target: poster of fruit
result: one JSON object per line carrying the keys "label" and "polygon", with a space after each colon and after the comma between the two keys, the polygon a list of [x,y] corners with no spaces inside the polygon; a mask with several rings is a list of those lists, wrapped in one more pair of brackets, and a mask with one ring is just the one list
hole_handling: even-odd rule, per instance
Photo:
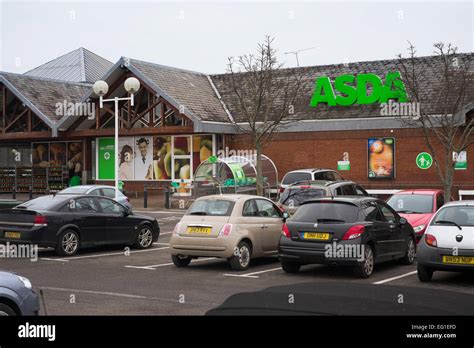
{"label": "poster of fruit", "polygon": [[368,177],[371,179],[395,179],[395,138],[368,138]]}
{"label": "poster of fruit", "polygon": [[171,136],[154,136],[153,139],[153,156],[154,180],[171,180]]}
{"label": "poster of fruit", "polygon": [[202,162],[207,159],[212,155],[212,135],[203,135],[199,136],[193,136],[193,163],[195,169]]}
{"label": "poster of fruit", "polygon": [[50,149],[50,160],[49,162],[50,166],[61,166],[66,165],[66,143],[62,142],[51,142],[49,147]]}

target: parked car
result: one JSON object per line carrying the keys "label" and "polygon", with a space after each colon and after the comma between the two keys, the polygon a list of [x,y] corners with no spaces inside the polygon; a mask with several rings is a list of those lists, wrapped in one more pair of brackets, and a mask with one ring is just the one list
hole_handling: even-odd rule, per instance
{"label": "parked car", "polygon": [[80,248],[101,245],[123,244],[132,245],[141,249],[149,248],[158,238],[160,230],[157,220],[147,216],[132,213],[128,208],[107,197],[84,195],[70,195],[63,194],[44,196],[25,202],[10,210],[0,211],[0,242],[36,244],[41,247],[50,247],[56,249],[57,254],[64,256],[75,255]]}
{"label": "parked car", "polygon": [[474,201],[456,201],[448,203],[438,210],[430,222],[423,237],[418,245],[417,268],[419,280],[423,282],[429,282],[432,278],[433,272],[437,270],[450,271],[474,271]]}
{"label": "parked car", "polygon": [[11,199],[0,199],[0,210],[3,209],[10,209],[18,205],[23,202],[17,200]]}
{"label": "parked car", "polygon": [[31,282],[26,278],[10,272],[0,271],[0,316],[29,316],[38,315],[40,308],[38,295],[36,293],[32,288]]}
{"label": "parked car", "polygon": [[322,169],[314,168],[312,169],[304,169],[294,170],[286,173],[282,180],[280,187],[280,194],[290,185],[299,182],[311,180],[336,181],[345,180],[337,171],[330,169]]}
{"label": "parked car", "polygon": [[80,185],[76,186],[69,187],[58,192],[57,194],[65,194],[69,195],[73,194],[86,195],[92,195],[108,197],[115,200],[130,209],[132,209],[132,206],[128,197],[119,190],[117,200],[115,197],[116,192],[115,191],[115,187],[107,185]]}
{"label": "parked car", "polygon": [[279,200],[276,204],[284,211],[292,215],[304,201],[314,198],[326,196],[357,195],[364,196],[368,196],[368,193],[359,185],[351,181],[304,181],[289,185],[280,196]]}
{"label": "parked car", "polygon": [[387,202],[401,216],[407,219],[409,223],[413,226],[416,235],[417,243],[418,243],[426,229],[428,223],[437,210],[444,204],[444,192],[440,190],[415,189],[413,190],[404,190],[397,193],[390,197]]}
{"label": "parked car", "polygon": [[292,217],[283,225],[282,234],[279,245],[279,257],[284,271],[288,273],[297,273],[301,266],[307,264],[323,264],[346,265],[354,266],[355,273],[362,278],[367,278],[372,274],[375,263],[399,259],[405,264],[410,264],[414,262],[416,252],[415,235],[412,227],[405,218],[401,217],[389,206],[384,201],[371,197],[362,197],[341,196],[332,198],[319,198],[304,202]]}
{"label": "parked car", "polygon": [[170,243],[173,263],[178,267],[188,266],[193,258],[204,257],[215,257],[227,259],[234,270],[244,270],[248,268],[252,258],[272,255],[276,255],[283,222],[284,214],[273,202],[266,198],[260,196],[246,195],[227,194],[200,197],[194,202],[176,226],[172,235]]}

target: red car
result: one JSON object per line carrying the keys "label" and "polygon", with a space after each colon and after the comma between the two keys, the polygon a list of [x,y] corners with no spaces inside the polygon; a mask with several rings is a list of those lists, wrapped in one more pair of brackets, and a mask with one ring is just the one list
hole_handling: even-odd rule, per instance
{"label": "red car", "polygon": [[418,243],[426,229],[428,223],[433,215],[444,203],[444,192],[441,190],[419,189],[414,189],[412,190],[403,190],[395,194],[388,199],[387,203],[403,217],[407,219],[414,229],[416,237]]}

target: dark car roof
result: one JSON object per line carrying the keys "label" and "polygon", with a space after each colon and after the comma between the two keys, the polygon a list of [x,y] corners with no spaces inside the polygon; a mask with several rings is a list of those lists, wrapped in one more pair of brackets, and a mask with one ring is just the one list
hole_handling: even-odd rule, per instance
{"label": "dark car roof", "polygon": [[357,205],[365,201],[382,201],[379,199],[374,197],[362,196],[336,196],[334,197],[322,197],[310,199],[306,201],[304,201],[301,205],[311,204],[312,203],[316,203],[320,201],[332,201],[336,202],[349,203]]}
{"label": "dark car roof", "polygon": [[54,208],[68,200],[73,199],[77,200],[83,197],[89,198],[94,197],[98,197],[106,199],[111,199],[107,197],[93,195],[79,194],[61,194],[59,195],[53,195],[41,196],[28,201],[22,203],[18,205],[12,209],[29,209],[31,206],[34,210],[47,211],[52,208]]}

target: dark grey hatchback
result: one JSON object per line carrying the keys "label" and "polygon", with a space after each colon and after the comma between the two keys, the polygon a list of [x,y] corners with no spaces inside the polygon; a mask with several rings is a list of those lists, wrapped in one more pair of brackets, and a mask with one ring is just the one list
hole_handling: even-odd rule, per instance
{"label": "dark grey hatchback", "polygon": [[363,278],[369,277],[372,273],[376,263],[398,259],[404,264],[413,264],[416,254],[415,234],[412,227],[405,218],[401,217],[389,206],[383,201],[372,197],[351,196],[314,199],[303,203],[292,218],[287,220],[283,226],[279,247],[279,257],[284,271],[288,273],[297,273],[301,266],[307,264],[324,264],[347,265],[353,266],[356,274]]}

